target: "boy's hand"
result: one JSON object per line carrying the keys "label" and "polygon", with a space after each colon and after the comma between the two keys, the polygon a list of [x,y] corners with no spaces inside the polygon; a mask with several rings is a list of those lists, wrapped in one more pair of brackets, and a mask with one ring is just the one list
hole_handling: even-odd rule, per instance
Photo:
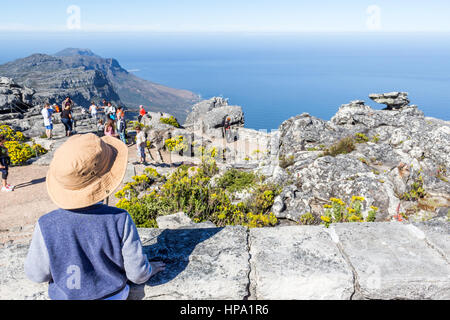
{"label": "boy's hand", "polygon": [[164,262],[159,261],[157,262],[150,262],[150,265],[152,270],[151,277],[152,277],[156,274],[160,272],[165,270],[165,266],[166,266]]}

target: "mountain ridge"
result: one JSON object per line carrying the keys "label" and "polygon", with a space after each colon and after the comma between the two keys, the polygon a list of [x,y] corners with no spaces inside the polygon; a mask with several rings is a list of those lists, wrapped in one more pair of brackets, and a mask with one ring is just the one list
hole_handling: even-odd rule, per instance
{"label": "mountain ridge", "polygon": [[172,88],[139,78],[121,67],[120,63],[115,58],[104,58],[97,55],[89,49],[68,48],[51,55],[38,53],[0,65],[0,75],[12,78],[19,84],[36,90],[34,104],[41,104],[46,102],[53,103],[59,103],[69,94],[78,105],[87,107],[92,100],[96,101],[106,99],[118,104],[125,105],[132,110],[137,109],[140,104],[145,105],[148,109],[158,112],[167,112],[175,115],[180,121],[184,121],[193,104],[199,101],[199,97],[190,91]]}

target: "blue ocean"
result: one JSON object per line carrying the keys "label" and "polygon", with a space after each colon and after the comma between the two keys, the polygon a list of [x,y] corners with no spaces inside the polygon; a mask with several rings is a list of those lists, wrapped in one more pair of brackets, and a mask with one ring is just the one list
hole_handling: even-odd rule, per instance
{"label": "blue ocean", "polygon": [[369,94],[397,91],[407,91],[412,104],[416,104],[428,116],[450,120],[450,34],[393,34],[389,33],[331,34],[318,33],[314,34],[188,34],[92,34],[74,33],[69,36],[65,34],[14,35],[0,34],[0,41],[9,45],[0,51],[0,64],[38,52],[51,54],[67,47],[89,48],[101,56],[116,58],[124,68],[145,79],[172,87],[190,90],[206,98],[221,96],[228,98],[231,105],[241,105],[245,113],[246,127],[256,129],[277,129],[286,119],[304,112],[328,120],[336,113],[340,105],[359,99],[378,109],[384,108],[367,98]]}

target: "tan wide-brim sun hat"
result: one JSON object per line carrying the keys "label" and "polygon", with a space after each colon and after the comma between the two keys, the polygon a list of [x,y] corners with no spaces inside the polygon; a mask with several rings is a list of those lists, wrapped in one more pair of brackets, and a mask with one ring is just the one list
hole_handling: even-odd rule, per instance
{"label": "tan wide-brim sun hat", "polygon": [[56,151],[48,171],[46,180],[47,188],[50,197],[55,204],[62,209],[71,210],[79,209],[91,206],[104,200],[112,194],[120,185],[124,178],[128,161],[128,148],[123,142],[116,138],[108,136],[100,138],[94,134],[86,134],[82,135],[76,135],[70,138]]}

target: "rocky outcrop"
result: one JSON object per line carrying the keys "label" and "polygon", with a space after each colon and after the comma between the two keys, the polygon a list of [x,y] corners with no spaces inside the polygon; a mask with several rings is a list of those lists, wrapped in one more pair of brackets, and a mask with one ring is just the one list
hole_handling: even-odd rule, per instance
{"label": "rocky outcrop", "polygon": [[[375,110],[358,100],[342,106],[334,117],[328,122],[306,114],[299,115],[288,120],[281,125],[279,136],[279,156],[283,161],[275,160],[271,162],[271,170],[265,170],[269,175],[269,179],[284,186],[282,194],[275,200],[274,211],[278,217],[291,219],[298,222],[301,215],[309,212],[314,214],[319,218],[324,212],[323,205],[327,204],[331,197],[341,198],[349,204],[351,196],[364,196],[366,216],[371,205],[379,208],[378,221],[388,220],[399,213],[414,212],[419,220],[428,215],[435,216],[440,208],[450,208],[450,186],[448,173],[450,172],[450,123],[436,119],[428,118],[415,106],[406,106],[396,110]],[[347,137],[353,138],[355,148],[352,152],[335,156],[323,156],[326,149]],[[405,200],[405,195],[423,186],[427,195],[418,202]]]}
{"label": "rocky outcrop", "polygon": [[223,138],[222,130],[225,121],[228,116],[231,120],[230,122],[233,127],[243,127],[245,122],[242,107],[238,106],[232,106],[228,105],[228,100],[219,97],[215,97],[208,100],[205,100],[193,106],[192,111],[188,116],[184,125],[187,129],[200,132],[214,138]]}
{"label": "rocky outcrop", "polygon": [[390,92],[392,93],[376,94],[371,94],[370,93],[369,98],[376,102],[380,104],[385,104],[387,110],[398,109],[402,108],[408,105],[409,105],[410,101],[408,98],[408,93],[404,92]]}
{"label": "rocky outcrop", "polygon": [[[342,224],[327,229],[321,226],[298,226],[247,230],[242,227],[164,230],[160,229],[140,229],[139,233],[146,254],[152,261],[163,260],[166,264],[166,270],[152,278],[144,285],[132,285],[129,299],[158,300],[204,300],[208,299],[229,300],[274,300],[287,299],[291,300],[408,299],[450,299],[449,222],[436,220],[427,223],[407,224],[398,223]],[[23,268],[29,245],[4,245],[0,250],[0,299],[23,299],[38,300],[47,299],[47,284],[35,284],[26,279]]]}
{"label": "rocky outcrop", "polygon": [[32,99],[35,92],[33,89],[25,88],[15,83],[13,79],[5,77],[0,77],[0,120],[13,119],[20,116],[21,113],[26,111],[30,107],[32,103]]}

